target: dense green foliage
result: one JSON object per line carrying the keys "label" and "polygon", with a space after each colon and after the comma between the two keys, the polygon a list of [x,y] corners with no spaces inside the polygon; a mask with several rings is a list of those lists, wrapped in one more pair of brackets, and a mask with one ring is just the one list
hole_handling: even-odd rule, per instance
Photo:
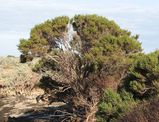
{"label": "dense green foliage", "polygon": [[[122,116],[127,112],[131,111],[134,106],[141,100],[147,98],[151,98],[158,95],[159,89],[159,50],[153,53],[147,54],[140,53],[142,52],[141,44],[138,40],[138,35],[132,35],[129,31],[122,29],[113,21],[111,21],[103,17],[95,15],[77,15],[70,20],[68,17],[58,17],[52,20],[47,21],[34,27],[31,32],[29,40],[24,39],[20,40],[19,50],[25,55],[41,56],[41,60],[35,66],[33,70],[44,75],[57,82],[62,86],[69,87],[74,94],[70,97],[71,93],[68,95],[70,99],[67,102],[70,106],[73,112],[70,114],[76,114],[75,116],[80,116],[80,118],[94,121],[95,114],[97,111],[97,117],[99,122],[113,121],[116,120]],[[64,37],[68,31],[67,26],[69,22],[73,25],[73,29],[78,33],[73,34],[73,39],[69,42],[73,49],[63,50],[54,46],[55,41],[63,40],[61,41],[69,41]],[[98,107],[98,113],[96,107]]]}
{"label": "dense green foliage", "polygon": [[124,86],[137,97],[142,98],[147,98],[158,95],[159,90],[159,71],[159,51],[158,51],[145,55],[143,55],[139,56],[130,68],[130,70],[125,82]]}
{"label": "dense green foliage", "polygon": [[98,122],[102,122],[109,121],[107,122],[114,121],[120,117],[125,113],[130,111],[132,107],[133,108],[136,104],[136,101],[134,100],[132,95],[129,93],[125,91],[120,92],[122,93],[117,93],[117,92],[110,89],[106,89],[104,93],[101,101],[99,104],[99,110],[97,114]]}
{"label": "dense green foliage", "polygon": [[[131,108],[134,108],[138,102],[141,103],[143,99],[146,100],[152,99],[158,96],[159,90],[159,51],[155,51],[155,52],[148,54],[142,54],[134,56],[132,56],[133,62],[132,62],[127,75],[125,77],[122,89],[121,90],[120,88],[118,93],[109,89],[105,91],[103,95],[104,95],[99,105],[99,111],[97,115],[99,122],[112,121],[113,121],[117,120],[122,117],[124,119],[123,115],[132,110],[134,110]],[[148,112],[152,110],[149,110],[145,108]],[[133,114],[130,115],[133,116]]]}
{"label": "dense green foliage", "polygon": [[130,64],[130,60],[129,55],[132,55],[130,54],[140,52],[141,48],[140,43],[135,40],[136,39],[131,38],[126,35],[119,37],[115,37],[111,35],[107,35],[97,42],[90,48],[89,52],[84,55],[86,61],[90,63],[94,66],[94,70],[103,70],[111,75],[114,74],[116,73],[114,72],[118,72],[125,68]]}
{"label": "dense green foliage", "polygon": [[[130,50],[133,50],[134,46],[130,46],[129,44],[132,43],[132,44],[134,43],[132,38],[137,39],[136,36],[131,37],[131,33],[127,31],[122,29],[113,21],[111,21],[101,16],[93,15],[77,15],[73,18],[74,22],[73,24],[75,29],[80,37],[82,41],[82,47],[83,45],[82,51],[88,51],[97,41],[102,39],[103,37],[111,35],[113,37],[119,37],[120,39],[120,40],[128,42],[121,46],[127,46],[129,45],[129,48],[133,48]],[[140,50],[140,44],[138,44],[137,47],[134,47],[138,50]],[[127,51],[129,52],[128,49]]]}
{"label": "dense green foliage", "polygon": [[22,54],[26,55],[30,54],[34,56],[41,56],[51,51],[51,49],[54,45],[53,44],[57,38],[63,38],[64,33],[67,31],[67,25],[69,21],[69,18],[65,16],[61,16],[63,17],[58,17],[54,19],[50,20],[48,20],[45,22],[41,24],[37,25],[31,30],[30,34],[30,38],[28,39],[22,39],[20,40],[20,44],[18,46],[19,50],[23,53]]}
{"label": "dense green foliage", "polygon": [[82,54],[83,59],[83,63],[85,66],[84,71],[86,75],[87,76],[91,75],[90,76],[94,75],[94,77],[100,85],[104,85],[103,82],[107,82],[108,76],[113,78],[114,80],[111,82],[116,82],[120,81],[124,75],[124,73],[128,68],[131,63],[131,58],[128,57],[130,56],[141,52],[141,44],[138,40],[137,42],[138,36],[132,36],[131,33],[125,30],[120,28],[114,21],[111,21],[103,17],[95,15],[76,15],[73,19],[73,26],[81,40],[82,44],[81,52]]}

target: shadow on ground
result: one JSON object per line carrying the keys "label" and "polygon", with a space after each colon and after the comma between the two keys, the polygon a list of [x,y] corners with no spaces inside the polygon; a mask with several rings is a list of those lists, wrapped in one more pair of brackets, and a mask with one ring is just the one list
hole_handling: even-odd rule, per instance
{"label": "shadow on ground", "polygon": [[33,110],[26,112],[22,115],[17,117],[9,117],[7,122],[63,122],[61,121],[66,122],[73,122],[72,117],[74,116],[71,114],[71,110],[68,109],[71,108],[67,105],[62,105],[64,106],[56,107],[45,107],[40,110]]}

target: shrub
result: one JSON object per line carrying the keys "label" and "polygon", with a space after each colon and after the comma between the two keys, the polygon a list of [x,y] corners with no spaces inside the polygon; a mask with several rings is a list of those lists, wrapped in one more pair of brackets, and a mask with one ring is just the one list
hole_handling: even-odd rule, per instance
{"label": "shrub", "polygon": [[98,121],[101,122],[108,122],[117,120],[119,118],[127,112],[129,111],[134,107],[136,103],[134,99],[133,98],[132,94],[129,93],[125,91],[120,92],[122,93],[117,93],[117,92],[110,89],[106,89],[104,93],[101,101],[99,104],[99,110],[97,114]]}
{"label": "shrub", "polygon": [[[71,89],[73,95],[69,94],[68,98],[71,98],[66,102],[72,111],[71,115],[77,116],[82,121],[95,121],[95,114],[97,110],[97,106],[104,89],[109,87],[103,84],[111,82],[116,85],[111,85],[116,89],[119,82],[120,82],[125,75],[128,68],[131,63],[131,56],[141,52],[141,44],[137,40],[137,36],[132,36],[130,32],[120,28],[115,22],[109,20],[103,17],[95,15],[77,15],[71,21],[75,30],[77,31],[76,38],[74,38],[75,44],[71,42],[72,45],[81,44],[80,49],[72,48],[75,50],[65,50],[55,49],[54,45],[52,45],[56,38],[63,38],[63,34],[65,35],[66,30],[66,26],[69,20],[68,17],[61,17],[55,19],[36,26],[32,29],[30,38],[27,40],[23,40],[19,46],[22,53],[30,54],[34,56],[41,56],[42,60],[34,67],[34,71],[40,72],[45,76],[54,81],[59,82],[60,86],[63,86],[62,91],[68,91],[64,89]],[[132,97],[129,97],[129,93],[123,92],[124,96],[120,95],[120,94],[110,90],[107,90],[104,94],[102,101],[99,106],[100,110],[99,111],[100,115],[106,115],[105,121],[106,120],[117,118],[128,109],[128,104],[133,104]],[[65,96],[63,92],[61,93],[61,88],[57,88],[57,93],[59,93]],[[78,51],[78,54],[74,53],[74,51]],[[51,90],[55,89],[54,86]]]}
{"label": "shrub", "polygon": [[135,97],[143,99],[144,98],[149,98],[157,95],[159,90],[159,56],[159,51],[155,51],[155,52],[145,55],[143,55],[139,56],[136,60],[132,65],[130,68],[129,73],[125,81],[124,87],[125,86],[127,90],[133,93]]}

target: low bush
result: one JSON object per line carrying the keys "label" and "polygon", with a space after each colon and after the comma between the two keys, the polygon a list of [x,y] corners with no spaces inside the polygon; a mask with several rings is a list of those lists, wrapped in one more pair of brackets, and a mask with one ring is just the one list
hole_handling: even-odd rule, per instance
{"label": "low bush", "polygon": [[117,92],[110,89],[106,89],[104,93],[100,103],[99,104],[99,109],[97,113],[98,122],[108,122],[117,120],[119,118],[127,112],[129,112],[136,104],[137,103],[133,98],[132,94],[129,93],[125,91],[120,91],[122,92],[118,93]]}

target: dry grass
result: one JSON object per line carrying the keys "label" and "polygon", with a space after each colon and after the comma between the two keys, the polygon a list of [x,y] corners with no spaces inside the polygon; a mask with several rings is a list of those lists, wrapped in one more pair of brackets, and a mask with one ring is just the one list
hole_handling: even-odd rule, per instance
{"label": "dry grass", "polygon": [[37,63],[37,59],[32,62],[26,63],[25,64],[19,63],[19,58],[13,57],[0,57],[0,85],[2,86],[9,87],[11,86],[15,88],[16,90],[16,87],[20,88],[20,86],[24,86],[25,83],[25,85],[28,84],[33,84],[39,80],[40,76],[32,71],[32,68],[35,63],[36,61]]}

